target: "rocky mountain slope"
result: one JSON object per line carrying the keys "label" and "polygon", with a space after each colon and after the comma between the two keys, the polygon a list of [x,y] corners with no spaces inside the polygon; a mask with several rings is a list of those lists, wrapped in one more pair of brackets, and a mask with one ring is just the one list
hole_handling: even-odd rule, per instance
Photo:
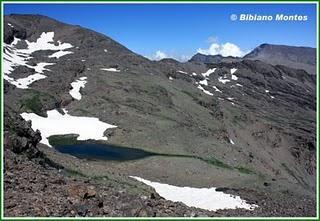
{"label": "rocky mountain slope", "polygon": [[309,47],[299,47],[282,45],[262,44],[256,48],[248,54],[243,57],[244,59],[259,60],[274,65],[283,65],[294,68],[298,69],[302,69],[306,71],[310,74],[316,74],[316,49]]}
{"label": "rocky mountain slope", "polygon": [[198,53],[191,57],[192,58],[188,61],[191,62],[197,62],[209,64],[214,64],[224,62],[236,62],[240,60],[242,58],[229,56],[228,57],[224,57],[221,55],[206,55],[199,53]]}
{"label": "rocky mountain slope", "polygon": [[[78,26],[68,25],[41,15],[9,15],[4,17],[4,56],[5,162],[5,205],[5,214],[9,216],[56,215],[79,216],[150,216],[154,214],[158,216],[205,216],[232,215],[269,216],[313,216],[315,212],[316,166],[316,76],[303,70],[281,65],[272,65],[262,61],[246,59],[208,63],[200,60],[182,63],[169,59],[151,61],[133,52],[106,36]],[[19,129],[24,120],[17,116],[23,113],[34,113],[41,119],[49,118],[47,111],[57,109],[57,117],[77,116],[94,118],[117,127],[103,131],[108,138],[105,143],[141,149],[159,154],[139,160],[121,162],[80,159],[59,152],[55,149],[41,143],[41,128],[35,128],[35,120],[22,127],[24,132]],[[150,201],[153,206],[145,211],[125,213],[125,206],[136,200],[140,210],[150,203],[148,196],[153,190],[130,178],[131,175],[178,186],[205,187],[219,187],[226,191],[236,192],[250,202],[257,204],[259,208],[252,211],[224,210],[217,212],[190,209],[184,205],[170,202],[158,197]],[[37,199],[45,203],[44,212],[26,210],[19,202],[15,194],[38,192],[39,182],[45,182],[44,194],[51,188],[50,180],[55,176],[67,180],[63,187],[53,187],[56,195],[40,194]],[[95,189],[101,190],[104,195],[102,207],[90,209],[91,205],[101,205],[95,199],[72,201],[63,201],[61,197],[74,185],[87,186],[88,178]],[[100,182],[103,177],[111,177],[113,185],[105,189],[110,180]],[[34,179],[27,191],[23,183]],[[40,152],[33,158],[24,152]],[[115,205],[112,197],[120,197],[120,203]],[[148,189],[147,198],[141,196],[145,193],[143,189]],[[81,84],[77,93],[70,93]],[[80,212],[71,205],[80,205]],[[41,165],[36,159],[46,159]],[[279,193],[284,203],[279,203]],[[55,206],[59,207],[59,212],[54,212]],[[292,212],[301,207],[300,213]],[[60,124],[52,120],[52,126]],[[26,175],[20,179],[21,171]],[[101,208],[107,206],[106,213]],[[87,212],[81,212],[85,206]],[[60,125],[62,132],[65,125]],[[137,185],[142,188],[131,188]]]}

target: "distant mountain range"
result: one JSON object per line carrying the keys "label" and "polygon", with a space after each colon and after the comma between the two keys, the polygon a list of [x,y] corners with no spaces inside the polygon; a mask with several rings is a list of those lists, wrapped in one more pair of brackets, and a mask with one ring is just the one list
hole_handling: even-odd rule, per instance
{"label": "distant mountain range", "polygon": [[196,53],[189,61],[190,62],[197,62],[209,64],[214,64],[224,62],[232,62],[242,60],[238,57],[233,57],[231,56],[225,57],[221,55],[205,55],[200,53]]}
{"label": "distant mountain range", "polygon": [[310,74],[316,74],[316,49],[309,47],[301,47],[282,45],[265,44],[261,44],[249,53],[242,57],[243,58],[228,56],[230,57],[224,57],[220,55],[206,55],[198,53],[192,57],[189,61],[192,62],[212,63],[229,62],[233,62],[246,59],[251,60],[258,60],[274,65],[282,65],[297,69],[302,69],[306,71]]}

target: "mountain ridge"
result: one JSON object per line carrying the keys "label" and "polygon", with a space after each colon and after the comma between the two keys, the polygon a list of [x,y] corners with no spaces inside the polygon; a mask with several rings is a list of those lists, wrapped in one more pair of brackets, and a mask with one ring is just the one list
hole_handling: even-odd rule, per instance
{"label": "mountain ridge", "polygon": [[[242,57],[231,57],[233,56],[224,57],[221,55],[207,55],[199,53],[196,54],[188,61],[193,62],[211,63],[230,62],[244,60],[248,59],[251,60],[259,60],[275,65],[279,64],[291,67],[298,69],[303,69],[310,74],[316,74],[316,49],[311,47],[299,46],[280,45],[264,43],[253,49],[253,50]],[[297,60],[302,54],[306,55],[303,59]]]}

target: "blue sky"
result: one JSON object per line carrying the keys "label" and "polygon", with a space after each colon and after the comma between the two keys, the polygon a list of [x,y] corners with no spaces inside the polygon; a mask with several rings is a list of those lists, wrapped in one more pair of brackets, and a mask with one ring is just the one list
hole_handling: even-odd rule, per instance
{"label": "blue sky", "polygon": [[[199,51],[209,54],[221,53],[226,54],[243,54],[263,43],[316,47],[316,4],[188,4],[5,4],[4,13],[9,14],[13,13],[24,14],[42,14],[70,24],[80,25],[102,33],[112,38],[137,53],[154,59],[168,56],[183,60]],[[308,15],[308,21],[235,21],[230,20],[230,14],[245,14],[270,15],[274,16],[278,13],[288,15]]]}

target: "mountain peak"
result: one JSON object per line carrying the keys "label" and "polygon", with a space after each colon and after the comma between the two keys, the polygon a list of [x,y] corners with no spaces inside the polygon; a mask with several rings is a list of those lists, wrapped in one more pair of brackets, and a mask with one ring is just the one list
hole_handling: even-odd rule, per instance
{"label": "mountain peak", "polygon": [[303,69],[310,74],[316,74],[316,48],[306,47],[291,46],[283,45],[279,45],[263,43],[257,47],[249,53],[243,57],[244,59],[259,60],[275,65],[283,65],[298,69]]}

